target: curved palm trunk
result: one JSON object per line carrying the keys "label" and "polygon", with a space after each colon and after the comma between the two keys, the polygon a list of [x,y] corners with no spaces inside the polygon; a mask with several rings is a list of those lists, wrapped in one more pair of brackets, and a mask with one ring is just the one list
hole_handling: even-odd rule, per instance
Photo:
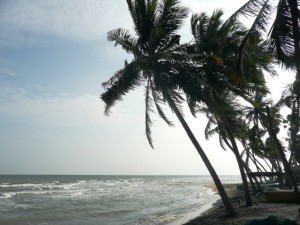
{"label": "curved palm trunk", "polygon": [[[252,157],[250,157],[252,161],[256,166],[258,172],[265,171],[263,172],[267,172],[267,169],[257,160],[256,159],[255,155],[254,154],[250,156]],[[268,163],[264,158],[262,158],[266,164],[269,168],[271,170],[272,170],[270,165]]]}
{"label": "curved palm trunk", "polygon": [[[256,167],[257,172],[261,172],[263,170],[258,166],[257,162],[258,162],[255,157],[253,153],[253,155],[252,157],[250,152],[250,156],[249,156],[251,160]],[[260,177],[259,176],[260,182],[262,182],[262,178]]]}
{"label": "curved palm trunk", "polygon": [[291,117],[290,126],[291,124],[290,131],[290,138],[291,138],[290,142],[291,148],[290,147],[291,153],[289,161],[290,164],[293,160],[294,159],[299,162],[300,162],[298,155],[300,155],[295,153],[298,151],[299,151],[298,146],[298,140],[297,135],[299,131],[299,126],[300,120],[299,122],[300,110],[300,104],[299,106],[300,101],[299,96],[297,96],[296,101],[293,102],[291,112]]}
{"label": "curved palm trunk", "polygon": [[[261,138],[261,136],[258,137],[258,138],[264,152],[266,152],[266,151],[265,147]],[[272,168],[271,167],[265,158],[266,157],[261,157],[264,161],[270,170],[271,172],[272,170]],[[260,162],[256,160],[257,164],[258,162],[262,168],[266,171],[267,171],[264,167]],[[273,165],[270,159],[268,157],[268,159],[270,162],[272,166],[273,166]],[[253,152],[253,156],[255,159],[255,156]]]}
{"label": "curved palm trunk", "polygon": [[227,125],[226,127],[227,133],[231,142],[232,146],[232,150],[236,157],[236,158],[240,172],[244,188],[244,194],[246,206],[252,206],[252,203],[251,196],[247,179],[246,174],[244,168],[244,163],[239,153],[237,145],[234,137],[229,126]]}
{"label": "curved palm trunk", "polygon": [[[254,193],[257,193],[262,191],[262,190],[258,181],[256,177],[255,176],[251,177],[249,175],[249,179],[253,188],[254,185],[255,189],[254,187],[253,189]],[[247,173],[248,174],[252,172],[248,165],[243,161],[243,165]],[[255,184],[253,183],[255,182]],[[254,182],[253,181],[254,179]]]}
{"label": "curved palm trunk", "polygon": [[[262,171],[262,170],[258,165],[258,159],[257,161],[253,153],[252,156],[250,152],[250,156],[249,156],[251,160],[255,166],[257,171],[260,172],[258,171]],[[264,167],[263,166],[263,170],[265,170],[266,171]]]}
{"label": "curved palm trunk", "polygon": [[168,102],[179,120],[196,149],[202,159],[210,174],[215,184],[223,203],[225,208],[226,214],[228,217],[233,216],[236,214],[231,203],[225,190],[218,176],[202,148],[193,134],[188,125],[179,111],[177,107],[173,101],[169,98],[168,97]]}
{"label": "curved palm trunk", "polygon": [[268,106],[266,107],[267,111],[268,129],[269,129],[270,135],[272,138],[278,150],[279,155],[282,161],[287,177],[291,182],[294,189],[295,197],[298,202],[299,194],[299,192],[297,184],[287,160],[282,147],[280,143],[274,130],[273,124],[271,120],[270,111],[269,107]]}
{"label": "curved palm trunk", "polygon": [[[258,165],[259,163],[257,159],[256,158],[254,153],[252,153],[252,156],[250,152],[250,156],[249,156],[254,165],[255,165],[257,172],[261,172],[263,169],[266,173],[266,169],[262,166],[262,170]],[[260,176],[259,178],[262,183],[262,179]]]}
{"label": "curved palm trunk", "polygon": [[238,151],[235,150],[234,153],[235,154],[238,165],[240,172],[243,184],[244,190],[244,195],[246,206],[252,206],[252,203],[251,196],[247,179],[243,164],[242,160],[238,152]]}

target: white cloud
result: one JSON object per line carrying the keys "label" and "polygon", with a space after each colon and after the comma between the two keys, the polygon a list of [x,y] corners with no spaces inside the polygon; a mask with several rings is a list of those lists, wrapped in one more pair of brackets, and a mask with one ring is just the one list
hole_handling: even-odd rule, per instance
{"label": "white cloud", "polygon": [[[27,44],[37,43],[41,45],[48,45],[44,40],[43,35],[49,35],[54,37],[65,38],[76,40],[91,41],[95,42],[105,39],[108,31],[119,27],[132,28],[132,23],[126,2],[123,0],[64,0],[65,1],[57,0],[40,1],[38,0],[2,0],[0,10],[0,26],[2,30],[0,37],[0,46],[6,46],[10,47],[26,43]],[[194,12],[206,11],[210,13],[216,8],[223,8],[227,14],[231,13],[243,4],[246,0],[236,4],[236,0],[228,0],[226,5],[222,5],[218,0],[209,1],[183,0],[181,4],[190,8]],[[189,19],[185,24],[184,32],[183,36],[190,35],[189,24]]]}
{"label": "white cloud", "polygon": [[[67,1],[53,0],[49,1],[27,0],[8,0],[1,2],[0,17],[0,26],[10,32],[14,31],[22,31],[25,38],[30,39],[31,34],[52,35],[57,37],[87,40],[97,40],[105,38],[105,35],[107,31],[120,26],[125,26],[131,22],[129,19],[129,14],[127,10],[126,2],[121,0],[112,1],[108,0],[73,0]],[[2,34],[0,42],[5,42],[4,34]],[[13,36],[10,34],[6,34],[6,36]]]}
{"label": "white cloud", "polygon": [[24,122],[28,122],[32,125],[47,127],[60,127],[73,128],[95,126],[100,124],[109,119],[111,124],[116,122],[122,123],[121,115],[115,112],[112,119],[105,117],[103,113],[103,104],[97,96],[87,95],[74,95],[62,94],[58,96],[41,95],[37,96],[30,95],[26,89],[6,86],[1,88],[0,93],[0,120],[11,121],[20,119]]}
{"label": "white cloud", "polygon": [[[32,0],[2,0],[0,8],[0,26],[1,30],[0,39],[0,47],[17,47],[25,45],[51,46],[54,43],[50,43],[46,36],[56,37],[71,40],[89,42],[94,46],[103,45],[103,40],[106,39],[106,33],[111,30],[120,27],[131,29],[132,23],[126,2],[123,0],[116,0],[112,1],[108,0],[50,0],[46,1]],[[182,5],[189,7],[193,13],[205,11],[211,14],[214,9],[219,8],[224,8],[225,14],[224,19],[242,5],[246,0],[241,1],[237,5],[236,0],[227,0],[224,4],[215,0],[209,1],[187,0],[182,0]],[[180,32],[183,42],[190,41],[191,38],[189,20],[188,18]]]}

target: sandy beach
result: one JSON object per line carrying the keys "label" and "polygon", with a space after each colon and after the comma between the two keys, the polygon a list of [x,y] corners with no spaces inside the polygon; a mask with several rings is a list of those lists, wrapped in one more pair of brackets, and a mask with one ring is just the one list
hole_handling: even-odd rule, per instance
{"label": "sandy beach", "polygon": [[236,190],[236,184],[226,184],[225,187],[237,213],[236,217],[230,218],[226,218],[224,215],[224,209],[221,200],[216,201],[211,208],[201,214],[200,216],[190,220],[190,221],[182,224],[187,225],[209,225],[213,224],[218,225],[244,225],[247,221],[255,219],[262,219],[266,218],[271,215],[281,216],[295,221],[300,225],[300,204],[292,203],[287,203],[267,202],[263,195],[259,196],[252,196],[253,206],[249,207],[245,207],[243,200],[243,192]]}

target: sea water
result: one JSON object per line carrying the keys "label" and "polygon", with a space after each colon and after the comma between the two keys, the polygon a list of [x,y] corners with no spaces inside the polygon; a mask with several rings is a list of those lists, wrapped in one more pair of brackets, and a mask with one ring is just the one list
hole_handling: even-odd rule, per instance
{"label": "sea water", "polygon": [[[150,225],[167,224],[192,212],[198,211],[208,203],[214,201],[219,198],[209,187],[213,182],[210,176],[69,176],[39,176],[35,175],[29,176],[2,176],[0,178],[0,225],[48,225],[52,224],[59,225]],[[223,183],[235,183],[240,182],[239,176],[220,176]]]}

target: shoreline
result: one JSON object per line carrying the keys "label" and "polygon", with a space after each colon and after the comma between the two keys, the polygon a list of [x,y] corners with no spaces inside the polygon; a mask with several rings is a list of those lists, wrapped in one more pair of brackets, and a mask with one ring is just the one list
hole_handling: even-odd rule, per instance
{"label": "shoreline", "polygon": [[[244,225],[247,221],[255,219],[264,219],[271,215],[275,215],[296,221],[297,224],[300,224],[300,204],[295,203],[275,202],[267,202],[263,195],[259,196],[252,196],[253,205],[248,207],[245,206],[243,192],[237,189],[235,184],[223,184],[237,214],[235,217],[229,218],[225,217],[225,212],[224,207],[221,200],[218,194],[216,194],[219,198],[219,200],[216,200],[207,210],[203,210],[197,215],[195,211],[195,216],[187,221],[181,220],[175,220],[179,223],[174,223],[169,225],[209,225],[213,224],[224,225]],[[214,186],[210,187],[214,192],[215,188]]]}
{"label": "shoreline", "polygon": [[188,213],[185,215],[166,224],[164,225],[181,225],[186,224],[192,220],[200,216],[205,215],[215,208],[216,207],[218,207],[221,202],[220,198],[218,194],[214,194],[216,195],[212,198],[212,200],[206,203],[199,209],[195,211]]}
{"label": "shoreline", "polygon": [[[189,213],[166,224],[164,225],[189,225],[190,222],[200,217],[206,216],[215,210],[221,207],[222,203],[221,199],[213,183],[205,186],[211,190],[213,194],[211,200],[203,205],[201,208],[195,211]],[[235,190],[237,184],[233,183],[229,183],[231,184],[223,184],[224,187],[229,196],[233,198]]]}

